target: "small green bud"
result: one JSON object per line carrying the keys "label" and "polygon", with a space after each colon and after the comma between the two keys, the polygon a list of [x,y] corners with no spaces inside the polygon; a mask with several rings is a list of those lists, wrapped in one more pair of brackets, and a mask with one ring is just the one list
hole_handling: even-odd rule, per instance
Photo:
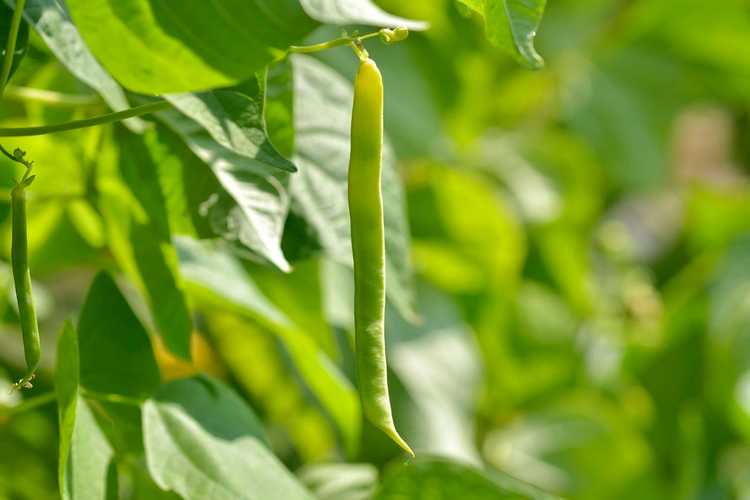
{"label": "small green bud", "polygon": [[404,27],[398,27],[394,29],[385,28],[380,31],[380,36],[382,41],[389,44],[396,43],[404,40],[408,37],[409,33],[408,28]]}

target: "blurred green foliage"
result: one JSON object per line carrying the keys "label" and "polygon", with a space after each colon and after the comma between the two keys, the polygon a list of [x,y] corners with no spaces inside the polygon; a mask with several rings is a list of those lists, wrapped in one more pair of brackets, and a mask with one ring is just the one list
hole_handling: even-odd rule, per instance
{"label": "blurred green foliage", "polygon": [[[260,416],[273,451],[319,499],[449,498],[694,499],[750,498],[750,58],[750,6],[745,0],[557,0],[548,3],[535,44],[547,65],[535,72],[518,65],[515,57],[488,40],[475,2],[382,0],[376,3],[394,14],[429,22],[430,28],[395,46],[367,45],[383,73],[386,91],[385,125],[404,189],[419,322],[408,322],[407,306],[389,309],[387,328],[392,397],[397,423],[420,457],[409,469],[393,446],[358,419],[351,352],[351,275],[324,242],[316,241],[305,211],[292,203],[282,245],[293,270],[287,275],[254,258],[195,245],[208,229],[194,227],[189,207],[180,207],[178,256],[190,305],[196,312],[192,366],[155,347],[163,380],[205,372],[229,383]],[[102,192],[94,179],[117,166],[126,131],[119,126],[116,134],[109,127],[14,140],[38,165],[30,221],[33,278],[37,280],[46,357],[32,398],[52,388],[54,340],[64,318],[78,313],[95,270],[124,267],[111,252],[112,227],[101,214]],[[21,397],[0,387],[0,499],[56,498],[57,418],[52,406],[15,414]],[[74,77],[32,31],[27,55],[12,84],[90,97],[93,91]],[[48,105],[25,99],[11,88],[0,110],[0,127],[79,119],[86,108]],[[3,278],[0,374],[12,381],[22,370],[21,348],[6,270]],[[129,479],[119,486],[124,498],[167,498],[146,476],[137,451],[116,449],[119,470]],[[161,123],[140,148],[175,170],[200,162]],[[314,56],[341,77],[351,79],[356,61],[346,46]],[[283,92],[267,97],[282,124],[269,126],[273,143],[285,151]],[[7,261],[10,235],[7,196],[0,205],[0,252]],[[337,37],[339,29],[323,25],[308,37],[309,44]],[[141,318],[147,307],[134,284],[123,288]],[[8,194],[13,164],[0,159],[0,189]],[[450,491],[433,481],[455,477]],[[96,418],[116,418],[103,409]]]}

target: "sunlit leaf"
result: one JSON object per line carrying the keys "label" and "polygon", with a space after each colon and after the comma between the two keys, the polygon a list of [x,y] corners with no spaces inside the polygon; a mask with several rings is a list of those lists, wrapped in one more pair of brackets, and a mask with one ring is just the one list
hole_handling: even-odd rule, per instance
{"label": "sunlit leaf", "polygon": [[284,50],[313,28],[314,24],[293,0],[262,0],[250,3],[240,0],[209,2],[202,0],[190,0],[178,6],[150,0],[123,0],[113,3],[103,0],[66,0],[73,18],[91,50],[115,78],[134,91],[151,94],[195,91],[231,85],[247,78],[272,60],[274,51]]}
{"label": "sunlit leaf", "polygon": [[423,30],[428,27],[425,22],[406,19],[389,14],[378,7],[370,0],[300,0],[301,4],[309,16],[324,23],[344,25],[359,24],[373,25],[384,27],[395,27],[404,26],[412,30]]}
{"label": "sunlit leaf", "polygon": [[[184,114],[173,112],[163,113],[159,116],[182,138],[193,153],[210,166],[219,182],[236,204],[223,214],[223,221],[214,225],[217,232],[229,241],[235,240],[284,271],[289,271],[289,265],[281,249],[281,237],[289,206],[288,172],[296,170],[294,165],[279,154],[266,137],[261,106],[256,100],[236,92],[219,91],[210,93],[176,95],[169,98]],[[221,204],[221,198],[216,196],[203,203],[206,208]]]}

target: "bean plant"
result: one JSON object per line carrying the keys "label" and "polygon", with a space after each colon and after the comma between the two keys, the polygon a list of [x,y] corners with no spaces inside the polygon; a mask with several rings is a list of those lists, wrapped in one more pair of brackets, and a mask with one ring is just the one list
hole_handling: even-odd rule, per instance
{"label": "bean plant", "polygon": [[558,0],[209,0],[0,0],[0,287],[0,499],[394,500],[750,498],[750,301],[750,193],[748,136],[750,12],[743,0]]}

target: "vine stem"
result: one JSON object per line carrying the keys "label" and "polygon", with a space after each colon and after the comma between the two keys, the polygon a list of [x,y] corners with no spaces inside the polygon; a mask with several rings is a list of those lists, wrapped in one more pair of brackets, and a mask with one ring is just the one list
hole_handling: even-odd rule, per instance
{"label": "vine stem", "polygon": [[3,417],[11,416],[38,408],[38,407],[43,406],[56,400],[56,396],[55,392],[51,391],[40,395],[23,400],[23,402],[18,405],[5,408],[0,407],[0,416],[5,416]]}
{"label": "vine stem", "polygon": [[287,49],[289,53],[314,53],[340,46],[354,44],[370,38],[381,36],[381,30],[360,36],[345,36],[317,44],[305,46],[291,46]]}
{"label": "vine stem", "polygon": [[2,67],[0,71],[0,96],[1,98],[9,77],[15,52],[17,36],[22,18],[26,0],[17,0],[11,21],[10,29],[8,35]]}
{"label": "vine stem", "polygon": [[104,124],[118,122],[133,117],[165,110],[171,106],[167,101],[161,100],[155,102],[120,111],[85,119],[71,121],[53,125],[40,126],[34,127],[10,128],[0,128],[0,137],[20,137],[44,135],[58,132],[90,127]]}

